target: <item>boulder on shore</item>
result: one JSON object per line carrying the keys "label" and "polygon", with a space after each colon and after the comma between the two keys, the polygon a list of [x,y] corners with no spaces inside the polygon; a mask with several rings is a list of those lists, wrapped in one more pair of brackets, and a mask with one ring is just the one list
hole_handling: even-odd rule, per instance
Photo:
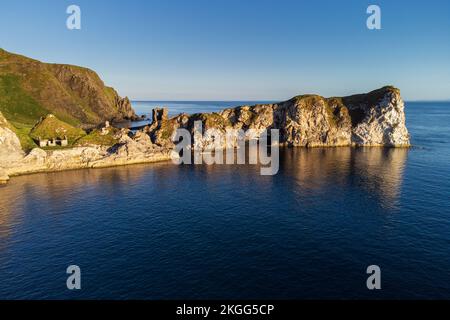
{"label": "boulder on shore", "polygon": [[0,184],[4,184],[5,183],[9,180],[9,176],[6,173],[1,167],[0,169]]}

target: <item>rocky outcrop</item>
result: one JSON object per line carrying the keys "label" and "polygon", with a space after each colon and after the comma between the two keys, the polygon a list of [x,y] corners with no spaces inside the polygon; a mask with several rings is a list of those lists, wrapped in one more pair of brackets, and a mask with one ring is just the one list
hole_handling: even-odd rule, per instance
{"label": "rocky outcrop", "polygon": [[[122,98],[120,98],[116,91],[115,98],[115,104],[121,117],[122,118],[126,120],[137,120],[139,119],[136,114],[134,110],[128,97]],[[114,118],[111,119],[115,120]],[[120,120],[122,119],[117,119]]]}
{"label": "rocky outcrop", "polygon": [[[176,129],[181,128],[194,132],[194,124],[197,120],[202,122],[203,130],[214,129],[222,133],[229,129],[253,130],[255,138],[268,129],[280,129],[280,145],[310,147],[370,146],[406,147],[410,144],[409,135],[405,123],[404,104],[398,89],[391,87],[384,87],[369,93],[340,98],[326,98],[316,95],[301,95],[281,103],[250,106],[243,106],[224,110],[218,113],[189,115],[182,114],[170,119],[158,115],[162,114],[161,110],[155,110],[153,122],[147,129],[154,143],[166,147],[174,146],[171,139]],[[214,137],[206,134],[201,141],[196,142],[200,148],[207,150],[213,147]],[[230,147],[223,142],[223,148]]]}
{"label": "rocky outcrop", "polygon": [[372,92],[367,95],[358,95],[345,98],[344,103],[348,105],[349,111],[352,116],[353,127],[352,128],[352,143],[357,145],[368,146],[410,146],[410,137],[406,125],[405,106],[398,89],[389,87]]}
{"label": "rocky outcrop", "polygon": [[8,120],[20,119],[22,123],[32,125],[38,121],[40,117],[52,113],[60,119],[70,124],[78,127],[89,128],[108,121],[116,122],[126,120],[138,119],[127,97],[122,99],[113,88],[107,87],[96,73],[90,69],[69,65],[44,63],[0,49],[0,109]]}
{"label": "rocky outcrop", "polygon": [[9,180],[9,177],[6,170],[3,168],[7,164],[14,163],[22,160],[24,156],[19,139],[12,129],[8,122],[0,111],[0,183],[3,183]]}
{"label": "rocky outcrop", "polygon": [[20,142],[17,136],[14,132],[9,124],[0,111],[0,158],[2,162],[14,161],[23,158],[24,154],[22,150]]}
{"label": "rocky outcrop", "polygon": [[0,167],[0,184],[1,184],[8,183],[6,182],[10,179],[9,177],[4,169]]}
{"label": "rocky outcrop", "polygon": [[156,145],[152,143],[149,136],[143,132],[139,132],[133,135],[127,129],[122,129],[118,134],[118,138],[119,142],[113,146],[91,145],[58,150],[45,150],[38,148],[33,149],[27,156],[22,155],[8,161],[4,158],[0,157],[0,181],[5,182],[12,176],[30,173],[43,172],[49,172],[83,168],[97,168],[142,163],[148,163],[166,160],[170,160],[172,155],[171,150]]}

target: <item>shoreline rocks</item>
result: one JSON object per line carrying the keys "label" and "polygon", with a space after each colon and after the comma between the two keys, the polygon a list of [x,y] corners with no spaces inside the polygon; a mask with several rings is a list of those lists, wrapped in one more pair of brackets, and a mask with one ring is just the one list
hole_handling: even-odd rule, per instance
{"label": "shoreline rocks", "polygon": [[81,146],[58,150],[44,150],[40,148],[35,148],[26,155],[22,153],[13,159],[0,158],[0,181],[5,184],[11,177],[26,174],[42,172],[51,172],[87,168],[98,168],[118,166],[142,163],[149,163],[170,160],[172,155],[172,150],[155,145],[151,141],[149,136],[142,132],[129,136],[127,130],[121,130],[119,142],[113,146],[105,146],[97,145]]}
{"label": "shoreline rocks", "polygon": [[0,184],[4,184],[8,182],[10,178],[9,177],[6,173],[1,167],[0,169]]}

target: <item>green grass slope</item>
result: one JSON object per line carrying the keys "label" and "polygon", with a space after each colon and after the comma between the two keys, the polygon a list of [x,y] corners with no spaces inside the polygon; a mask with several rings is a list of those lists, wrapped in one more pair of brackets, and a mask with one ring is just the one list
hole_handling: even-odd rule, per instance
{"label": "green grass slope", "polygon": [[75,146],[82,146],[82,147],[95,145],[100,146],[112,146],[118,143],[119,141],[115,136],[119,130],[120,129],[110,128],[108,133],[106,134],[102,134],[101,130],[96,129],[92,131],[87,135],[81,138],[76,141]]}
{"label": "green grass slope", "polygon": [[72,128],[92,128],[107,120],[112,121],[117,121],[136,116],[128,99],[122,99],[113,88],[107,87],[96,73],[89,69],[72,65],[43,63],[39,61],[16,54],[10,53],[0,48],[0,110],[18,136],[24,150],[28,151],[37,146],[33,140],[37,137],[36,132],[30,134],[31,130],[41,118],[51,114],[71,128],[65,128],[70,132],[74,132],[74,137],[81,134],[80,130],[76,133]]}
{"label": "green grass slope", "polygon": [[96,73],[89,69],[72,65],[43,63],[39,61],[5,51],[0,48],[0,110],[11,123],[17,122],[24,125],[33,126],[41,117],[51,113],[59,119],[73,126],[82,127],[93,127],[107,120],[121,121],[128,116],[135,116],[130,104],[124,102],[114,89],[107,87]]}
{"label": "green grass slope", "polygon": [[62,139],[66,136],[70,145],[80,138],[87,134],[82,129],[74,127],[58,119],[54,115],[49,115],[44,118],[32,128],[29,135],[34,140],[38,142],[39,138],[44,139],[51,139],[55,138]]}

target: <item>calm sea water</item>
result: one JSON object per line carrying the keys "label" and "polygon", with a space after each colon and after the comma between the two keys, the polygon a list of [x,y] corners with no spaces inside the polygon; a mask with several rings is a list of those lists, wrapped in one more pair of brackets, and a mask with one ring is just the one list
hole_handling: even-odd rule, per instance
{"label": "calm sea water", "polygon": [[188,113],[190,114],[202,112],[216,112],[227,108],[245,105],[253,105],[256,103],[270,103],[274,101],[257,101],[259,102],[251,101],[134,101],[132,104],[137,114],[142,115],[146,115],[150,118],[152,109],[158,107],[167,107],[169,110],[169,115],[172,116],[177,115],[180,113]]}
{"label": "calm sea water", "polygon": [[152,122],[152,110],[155,108],[159,108],[164,107],[168,108],[169,116],[175,116],[181,113],[186,113],[190,114],[199,113],[215,112],[232,107],[248,105],[253,105],[256,103],[270,103],[274,101],[257,101],[259,102],[251,101],[133,101],[132,104],[136,112],[140,116],[145,116],[142,121],[128,122],[126,121],[118,125],[121,127],[137,127],[149,124]]}
{"label": "calm sea water", "polygon": [[[260,176],[258,166],[174,166],[171,162],[106,169],[84,170],[16,177],[0,189],[0,299],[63,299],[96,298],[119,299],[278,298],[443,298],[450,299],[450,103],[407,103],[407,121],[415,147],[409,150],[373,148],[363,149],[340,148],[332,149],[287,149],[282,151],[280,172],[275,176]],[[177,111],[197,112],[223,108],[228,103],[163,103]],[[82,271],[82,290],[74,292],[66,290],[66,267],[71,264],[79,265]],[[366,267],[373,264],[380,265],[382,273],[382,291],[366,290]],[[134,106],[142,113],[151,109],[152,102]]]}

